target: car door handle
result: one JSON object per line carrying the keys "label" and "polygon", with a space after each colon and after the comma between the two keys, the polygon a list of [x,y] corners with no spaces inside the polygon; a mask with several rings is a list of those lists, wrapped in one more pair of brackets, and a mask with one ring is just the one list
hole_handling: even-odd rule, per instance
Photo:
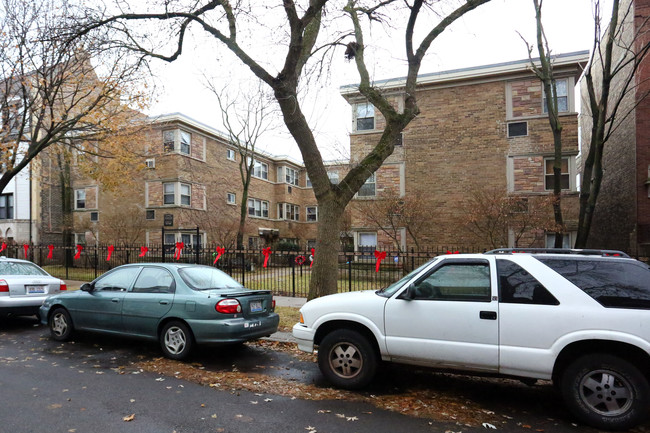
{"label": "car door handle", "polygon": [[118,298],[113,298],[112,297],[111,302],[116,303],[117,303],[121,300]]}
{"label": "car door handle", "polygon": [[496,320],[497,318],[497,313],[494,311],[480,311],[479,315],[480,319],[489,320]]}
{"label": "car door handle", "polygon": [[162,305],[165,305],[169,304],[169,301],[165,300],[161,300],[158,302]]}

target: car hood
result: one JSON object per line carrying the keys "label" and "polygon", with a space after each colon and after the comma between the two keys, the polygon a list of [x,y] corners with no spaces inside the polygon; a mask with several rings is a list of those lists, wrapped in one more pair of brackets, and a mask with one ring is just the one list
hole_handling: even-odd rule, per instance
{"label": "car hood", "polygon": [[387,298],[377,295],[375,290],[369,290],[367,291],[349,292],[325,296],[307,302],[300,310],[304,318],[307,325],[311,325],[316,321],[328,315],[335,315],[344,316],[350,314],[358,316],[363,316],[375,321],[383,317],[383,311]]}

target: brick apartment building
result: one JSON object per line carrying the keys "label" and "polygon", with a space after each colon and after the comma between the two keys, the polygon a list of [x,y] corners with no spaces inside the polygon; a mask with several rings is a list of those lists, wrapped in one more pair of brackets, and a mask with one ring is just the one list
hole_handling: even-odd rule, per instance
{"label": "brick apartment building", "polygon": [[[71,215],[69,225],[76,244],[119,243],[160,244],[164,237],[164,244],[207,242],[233,247],[238,225],[240,204],[243,189],[239,170],[240,154],[223,133],[181,114],[176,113],[151,119],[151,124],[144,143],[133,143],[134,152],[142,154],[140,167],[129,179],[121,179],[118,187],[107,191],[97,182],[75,170],[75,157],[72,161],[70,189]],[[257,152],[248,198],[248,216],[244,241],[249,248],[260,248],[273,241],[287,240],[306,248],[315,242],[318,211],[304,166],[290,159]],[[62,227],[65,225],[60,186],[56,185],[60,167],[45,153],[42,164],[39,214],[41,218],[41,237],[44,242],[61,242]]]}
{"label": "brick apartment building", "polygon": [[[603,162],[604,175],[587,246],[619,249],[641,256],[650,257],[650,100],[648,96],[650,89],[650,59],[645,57],[636,73],[629,92],[624,98],[619,111],[617,126],[608,142],[604,145]],[[623,54],[622,47],[629,46],[632,50],[637,52],[650,41],[650,23],[650,0],[627,0],[619,6],[621,18],[626,17],[620,35],[621,39],[614,45],[614,60],[618,61]],[[589,144],[591,120],[588,116],[582,116],[581,121],[583,136],[583,143]],[[625,72],[617,75],[612,85],[612,95],[616,98],[619,93],[622,82],[630,75]],[[602,75],[597,60],[594,64],[594,76]]]}
{"label": "brick apartment building", "polygon": [[[528,60],[519,61],[420,75],[418,82],[417,100],[421,112],[404,131],[395,151],[378,171],[370,177],[354,201],[351,225],[355,247],[409,248],[415,244],[413,238],[407,234],[407,227],[386,227],[380,222],[368,220],[367,202],[378,201],[388,194],[429,203],[418,237],[419,246],[472,246],[483,248],[498,246],[541,246],[552,244],[555,236],[536,227],[520,236],[510,227],[501,245],[493,245],[470,229],[467,220],[468,213],[482,211],[471,207],[470,197],[496,194],[519,199],[521,213],[529,212],[552,194],[553,139],[547,116],[541,82],[533,74]],[[564,240],[566,246],[572,245],[577,222],[578,119],[574,88],[588,59],[588,51],[555,56],[554,64],[563,129],[563,206],[568,233]],[[381,114],[363,99],[353,85],[341,88],[342,94],[352,106],[351,165],[378,140],[384,124]],[[393,102],[397,108],[403,103],[398,93],[404,79],[391,79],[375,83],[389,96],[394,93]],[[397,236],[387,236],[390,230],[396,231]],[[543,210],[550,217],[550,205]]]}

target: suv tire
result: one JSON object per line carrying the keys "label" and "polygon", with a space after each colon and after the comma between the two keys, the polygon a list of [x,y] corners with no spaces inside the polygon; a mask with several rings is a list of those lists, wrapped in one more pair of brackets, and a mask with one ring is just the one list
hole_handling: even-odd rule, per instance
{"label": "suv tire", "polygon": [[377,372],[378,360],[376,352],[368,339],[358,332],[352,330],[340,329],[329,333],[320,343],[318,353],[318,364],[321,371],[328,381],[338,387],[346,389],[359,389],[369,384]]}
{"label": "suv tire", "polygon": [[635,366],[629,362],[613,355],[598,353],[594,353],[577,358],[564,371],[561,377],[560,388],[566,404],[572,413],[581,421],[594,427],[611,430],[623,430],[628,429],[640,423],[646,418],[649,404],[650,387],[646,376]]}

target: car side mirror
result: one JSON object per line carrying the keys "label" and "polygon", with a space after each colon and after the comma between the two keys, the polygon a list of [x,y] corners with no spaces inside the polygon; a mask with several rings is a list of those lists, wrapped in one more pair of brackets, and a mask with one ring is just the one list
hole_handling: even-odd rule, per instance
{"label": "car side mirror", "polygon": [[80,288],[80,290],[87,292],[92,292],[93,290],[93,285],[90,283],[84,283]]}

